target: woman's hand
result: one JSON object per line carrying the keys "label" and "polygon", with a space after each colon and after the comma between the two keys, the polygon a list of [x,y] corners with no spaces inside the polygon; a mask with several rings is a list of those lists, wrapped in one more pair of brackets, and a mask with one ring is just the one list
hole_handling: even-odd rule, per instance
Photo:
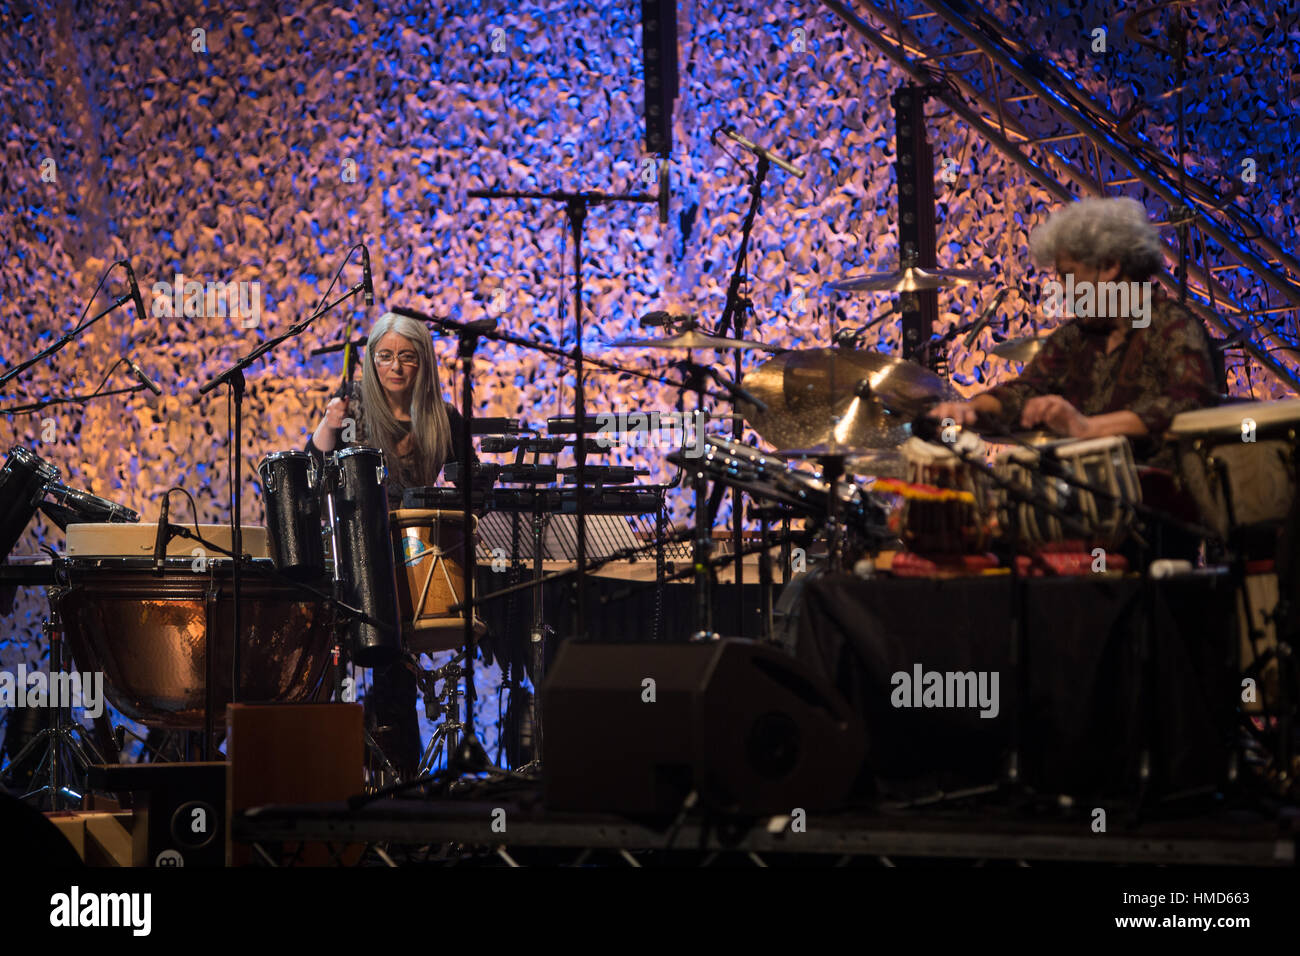
{"label": "woman's hand", "polygon": [[347,414],[348,404],[348,398],[335,397],[327,404],[322,424],[334,430],[342,429]]}

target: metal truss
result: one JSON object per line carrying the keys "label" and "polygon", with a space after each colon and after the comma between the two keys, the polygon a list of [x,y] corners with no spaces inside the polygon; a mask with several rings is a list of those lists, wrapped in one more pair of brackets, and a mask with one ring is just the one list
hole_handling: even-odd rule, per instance
{"label": "metal truss", "polygon": [[[1142,185],[1169,203],[1169,224],[1188,228],[1188,307],[1225,337],[1230,338],[1289,389],[1300,392],[1300,377],[1272,353],[1282,351],[1300,361],[1300,260],[1233,200],[1237,198],[1181,170],[1159,145],[1131,128],[1138,109],[1121,114],[1098,100],[1048,54],[1014,38],[1021,32],[974,4],[918,0],[910,13],[900,10],[897,0],[889,0],[889,8],[867,2],[855,2],[872,23],[839,0],[823,0],[853,31],[951,109],[953,113],[1061,203],[1085,196],[1119,195],[1125,187]],[[1266,309],[1249,309],[1239,301],[1252,283],[1264,283]],[[1180,262],[1179,242],[1166,240],[1166,257],[1173,265]],[[1175,291],[1178,283],[1165,276],[1166,286]],[[1274,292],[1283,304],[1272,306]]]}
{"label": "metal truss", "polygon": [[[492,805],[457,802],[397,803],[393,812],[379,803],[358,814],[333,806],[266,808],[236,816],[231,826],[234,841],[252,845],[260,864],[293,866],[305,840],[331,846],[336,865],[597,865],[642,867],[665,866],[770,866],[819,864],[826,866],[899,866],[918,859],[941,859],[967,865],[1030,865],[1037,862],[1295,867],[1296,837],[1265,821],[1251,825],[1190,821],[1180,824],[1151,824],[1110,833],[1093,833],[1086,822],[1034,822],[1005,817],[936,818],[887,816],[812,815],[801,832],[793,832],[789,816],[743,820],[690,818],[667,831],[611,815],[545,814],[512,808],[504,833],[492,828]],[[367,854],[344,854],[345,847],[366,844]]]}

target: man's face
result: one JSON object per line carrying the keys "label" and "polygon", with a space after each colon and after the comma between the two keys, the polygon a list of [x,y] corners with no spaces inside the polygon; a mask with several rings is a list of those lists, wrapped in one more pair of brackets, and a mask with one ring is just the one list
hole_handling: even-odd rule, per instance
{"label": "man's face", "polygon": [[[1119,264],[1112,264],[1104,267],[1090,266],[1073,259],[1065,254],[1060,254],[1055,263],[1059,281],[1064,285],[1067,275],[1073,274],[1076,296],[1084,283],[1093,285],[1095,305],[1099,301],[1096,291],[1096,283],[1117,281],[1119,274]],[[1117,317],[1095,315],[1099,309],[1095,307],[1093,316],[1078,318],[1079,323],[1087,330],[1097,332],[1114,330],[1117,326]],[[1068,301],[1064,302],[1067,315],[1071,314],[1072,303]]]}

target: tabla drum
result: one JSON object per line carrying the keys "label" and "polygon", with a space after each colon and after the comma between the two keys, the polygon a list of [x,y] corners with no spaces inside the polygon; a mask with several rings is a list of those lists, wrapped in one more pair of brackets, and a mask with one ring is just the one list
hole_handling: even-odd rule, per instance
{"label": "tabla drum", "polygon": [[1231,529],[1280,523],[1287,517],[1296,495],[1296,439],[1300,429],[1300,398],[1274,401],[1237,403],[1182,413],[1174,417],[1167,435],[1178,444],[1178,469],[1181,482],[1197,502],[1203,522],[1225,539]]}
{"label": "tabla drum", "polygon": [[59,480],[59,470],[25,447],[18,446],[11,449],[0,474],[0,562],[6,558],[24,532],[33,517],[48,485]]}
{"label": "tabla drum", "polygon": [[402,651],[393,547],[390,537],[388,504],[384,482],[387,475],[382,450],[356,445],[330,454],[326,467],[325,486],[335,574],[340,600],[374,620],[353,617],[347,623],[347,634],[352,661],[362,667],[382,667],[397,661]]}
{"label": "tabla drum", "polygon": [[1133,504],[1142,502],[1140,479],[1129,441],[1124,435],[1081,440],[1065,439],[1029,448],[1015,448],[999,456],[994,472],[1005,481],[1028,492],[1068,516],[1066,521],[1037,504],[1020,501],[1001,488],[996,493],[1000,526],[1005,536],[1016,535],[1026,547],[1040,548],[1046,545],[1083,545],[1116,548],[1124,542],[1132,526]]}
{"label": "tabla drum", "polygon": [[[105,697],[124,715],[149,727],[176,729],[202,728],[209,649],[215,653],[213,703],[219,715],[231,698],[231,636],[233,629],[233,595],[231,561],[191,551],[198,543],[174,538],[160,572],[151,556],[153,532],[134,524],[80,524],[69,527],[69,548],[78,556],[56,559],[56,570],[62,584],[52,590],[78,671],[103,672]],[[245,702],[308,702],[318,698],[333,642],[332,616],[324,603],[273,576],[262,528],[247,528],[243,538],[244,552],[253,554],[241,578],[241,622],[246,636],[241,646],[241,699]],[[230,549],[229,525],[199,525],[199,535],[220,547]]]}
{"label": "tabla drum", "polygon": [[[987,532],[982,484],[977,481],[974,471],[964,458],[945,444],[936,444],[912,436],[901,446],[907,466],[909,488],[905,494],[900,519],[901,537],[911,551],[932,554],[963,554],[983,550]],[[961,430],[955,444],[965,456],[983,459],[984,443],[972,432]]]}
{"label": "tabla drum", "polygon": [[[400,509],[392,512],[389,521],[394,556],[398,567],[397,590],[404,642],[409,651],[431,653],[459,648],[464,644],[464,612],[450,613],[449,609],[463,600],[466,592],[466,539],[462,513],[448,510],[422,509]],[[482,622],[475,619],[475,633],[480,636],[487,630]],[[477,530],[476,518],[471,538]]]}
{"label": "tabla drum", "polygon": [[264,508],[272,561],[277,569],[288,576],[300,580],[318,579],[324,575],[325,565],[321,515],[319,474],[315,459],[308,452],[287,451],[270,454],[259,463],[258,472],[262,482]]}

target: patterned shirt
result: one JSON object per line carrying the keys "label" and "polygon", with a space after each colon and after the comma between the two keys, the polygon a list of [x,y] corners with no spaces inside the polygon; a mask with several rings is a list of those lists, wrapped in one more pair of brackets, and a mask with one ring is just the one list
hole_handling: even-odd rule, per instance
{"label": "patterned shirt", "polygon": [[1217,404],[1218,392],[1208,336],[1199,320],[1158,289],[1152,297],[1149,327],[1135,328],[1126,320],[1124,342],[1109,355],[1106,348],[1109,331],[1089,331],[1072,319],[1052,333],[1019,377],[987,391],[1001,403],[1006,421],[1014,428],[1018,424],[1024,403],[1033,396],[1061,395],[1086,417],[1126,410],[1134,412],[1147,428],[1148,437],[1131,439],[1137,460],[1167,468],[1173,464],[1173,453],[1162,440],[1174,416],[1181,412]]}

